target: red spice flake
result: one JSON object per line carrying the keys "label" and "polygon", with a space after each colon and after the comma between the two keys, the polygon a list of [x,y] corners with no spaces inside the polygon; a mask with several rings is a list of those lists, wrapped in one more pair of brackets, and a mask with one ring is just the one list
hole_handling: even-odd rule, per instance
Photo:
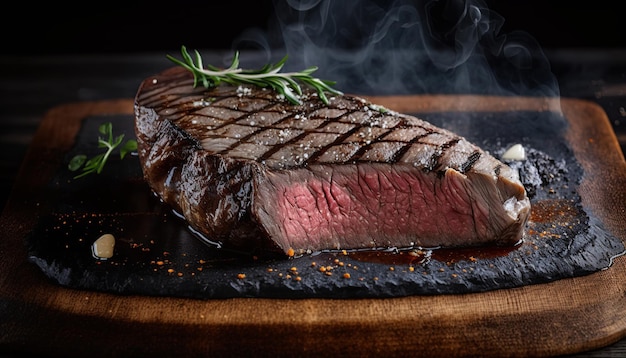
{"label": "red spice flake", "polygon": [[164,265],[164,261],[158,260],[160,261],[156,261],[156,263],[159,267],[160,266]]}
{"label": "red spice flake", "polygon": [[299,276],[297,276],[293,279],[296,281],[301,281],[301,277]]}
{"label": "red spice flake", "polygon": [[237,276],[238,279],[245,279],[246,275],[243,273],[239,273]]}
{"label": "red spice flake", "polygon": [[169,273],[173,273],[174,271],[175,270],[171,268],[166,271]]}
{"label": "red spice flake", "polygon": [[320,272],[326,272],[326,267],[325,266],[321,266],[319,269]]}
{"label": "red spice flake", "polygon": [[318,264],[316,262],[312,262],[311,265],[311,267],[314,267]]}
{"label": "red spice flake", "polygon": [[294,257],[295,253],[294,249],[293,248],[289,248],[287,252],[287,255],[290,257]]}
{"label": "red spice flake", "polygon": [[292,272],[298,273],[297,272],[297,267],[293,266],[295,267],[291,267],[290,270]]}
{"label": "red spice flake", "polygon": [[326,274],[324,275],[331,276],[332,274],[332,272],[328,271],[324,272]]}
{"label": "red spice flake", "polygon": [[348,279],[351,277],[350,273],[344,273],[343,276],[343,278]]}
{"label": "red spice flake", "polygon": [[183,273],[182,272],[178,272],[177,275],[178,277],[182,277],[183,275]]}

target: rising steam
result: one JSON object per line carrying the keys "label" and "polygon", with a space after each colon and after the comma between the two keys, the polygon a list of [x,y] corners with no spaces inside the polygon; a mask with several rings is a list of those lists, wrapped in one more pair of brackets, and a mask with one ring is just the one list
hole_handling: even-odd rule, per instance
{"label": "rising steam", "polygon": [[559,96],[557,82],[539,45],[529,34],[522,32],[500,33],[504,19],[479,0],[379,1],[372,0],[344,1],[316,0],[301,1],[293,0],[274,0],[275,12],[267,30],[249,29],[232,44],[235,49],[245,44],[262,50],[269,61],[275,61],[286,54],[290,57],[285,70],[318,66],[317,77],[337,81],[337,88],[346,92],[368,94],[417,94],[421,93]]}

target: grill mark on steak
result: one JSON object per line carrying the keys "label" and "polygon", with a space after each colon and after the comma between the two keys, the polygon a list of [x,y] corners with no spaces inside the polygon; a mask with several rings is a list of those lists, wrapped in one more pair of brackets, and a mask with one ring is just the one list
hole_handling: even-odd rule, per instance
{"label": "grill mark on steak", "polygon": [[[415,137],[411,140],[405,145],[395,152],[392,158],[392,162],[396,163],[406,154],[411,147],[413,145],[418,142],[422,138],[427,135],[431,133],[429,132],[424,133],[426,134],[422,134]],[[384,139],[389,136],[389,133],[383,138]]]}
{"label": "grill mark on steak", "polygon": [[[280,143],[284,145],[293,144],[298,142],[307,136],[309,134],[305,131],[303,131],[297,135],[286,140],[281,140]],[[271,156],[277,153],[281,148],[281,146],[276,145],[271,147],[258,158],[262,161],[268,160]],[[288,120],[295,120],[295,115],[293,116],[289,116],[278,122],[278,124],[283,123]]]}
{"label": "grill mark on steak", "polygon": [[432,154],[427,166],[424,169],[427,171],[436,171],[440,176],[442,173],[447,167],[446,163],[440,162],[440,159],[445,155],[447,150],[454,146],[455,144],[459,142],[460,138],[453,138],[443,143],[436,147],[433,154]]}
{"label": "grill mark on steak", "polygon": [[[261,129],[253,131],[248,134],[241,137],[239,141],[235,142],[225,149],[218,154],[226,154],[234,149],[242,143],[248,140],[256,135],[259,131],[268,128],[265,126],[256,126]],[[247,113],[236,120],[237,123],[239,120],[249,118],[254,115],[260,113],[264,110],[272,106],[269,102],[265,107]],[[253,127],[252,123],[249,127]]]}
{"label": "grill mark on steak", "polygon": [[224,85],[209,89],[193,87],[193,76],[182,68],[173,68],[144,81],[135,98],[136,130],[139,157],[146,180],[154,192],[186,218],[192,228],[213,240],[240,247],[256,246],[300,253],[327,249],[372,248],[379,246],[470,246],[490,244],[509,245],[520,241],[530,210],[529,200],[514,171],[460,136],[412,116],[378,110],[377,106],[357,97],[334,95],[326,106],[314,92],[305,90],[302,105],[294,105],[280,98],[271,90],[251,86],[247,88]]}
{"label": "grill mark on steak", "polygon": [[[351,156],[350,160],[355,161],[362,160],[365,154],[372,149],[372,143],[385,143],[379,140],[390,132],[388,130],[384,130],[382,134],[377,135],[372,138],[368,138],[365,143],[365,145],[363,145]],[[364,160],[373,160],[369,157]],[[366,135],[368,134],[363,134]]]}
{"label": "grill mark on steak", "polygon": [[[317,151],[312,155],[310,155],[308,161],[313,162],[317,160],[335,145],[335,143],[330,143],[320,148],[322,149]],[[348,138],[356,133],[359,127],[355,126],[353,128],[343,133],[338,136],[336,142],[339,143],[343,143]],[[324,122],[323,127],[330,125],[330,122]],[[352,111],[348,113],[355,113]]]}
{"label": "grill mark on steak", "polygon": [[462,164],[461,163],[460,169],[461,173],[465,173],[469,171],[480,158],[482,154],[478,151],[474,151],[469,156],[467,160],[467,161]]}
{"label": "grill mark on steak", "polygon": [[503,166],[498,164],[498,166],[497,164],[493,171],[496,176],[499,176],[501,172],[502,167]]}
{"label": "grill mark on steak", "polygon": [[[278,126],[288,121],[307,120],[308,117],[322,106],[318,104],[315,106],[309,106],[304,110],[298,113],[294,113],[284,117],[278,121],[273,123],[271,127],[250,123],[250,127],[255,127],[259,129],[249,133],[239,138],[239,140],[232,143],[229,147],[222,150],[219,154],[227,154],[238,147],[240,147],[249,141],[263,131]],[[270,112],[280,113],[277,110],[267,111],[276,105],[270,102],[265,106],[248,112],[243,116],[235,120],[238,121],[246,118],[250,118],[261,113]],[[309,131],[303,131],[301,133],[286,140],[281,140],[280,143],[284,145],[297,143],[307,136],[310,132],[315,132],[315,129],[309,129]],[[281,149],[281,146],[274,145],[270,147],[259,156],[259,160],[263,161],[268,159],[279,150]],[[319,128],[328,125],[328,122],[322,122]],[[308,162],[308,160],[304,160],[304,162]]]}

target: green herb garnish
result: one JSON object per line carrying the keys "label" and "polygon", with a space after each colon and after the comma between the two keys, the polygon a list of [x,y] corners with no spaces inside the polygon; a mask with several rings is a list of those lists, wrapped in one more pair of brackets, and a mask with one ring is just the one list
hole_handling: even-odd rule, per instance
{"label": "green herb garnish", "polygon": [[211,65],[204,67],[200,53],[195,49],[195,60],[183,45],[181,51],[184,61],[169,55],[165,56],[170,60],[192,72],[194,76],[194,88],[201,82],[204,87],[209,88],[217,86],[221,81],[231,84],[250,84],[262,87],[269,87],[283,95],[293,104],[301,104],[300,96],[302,95],[302,90],[298,82],[305,84],[315,89],[323,102],[328,105],[328,100],[325,93],[341,94],[341,92],[332,88],[335,82],[315,78],[310,75],[319,68],[313,66],[298,72],[279,73],[288,59],[285,55],[276,65],[267,65],[257,70],[245,70],[239,68],[239,53],[235,52],[231,65],[226,69],[221,69]]}
{"label": "green herb garnish", "polygon": [[[124,133],[113,138],[112,127],[112,123],[107,122],[100,125],[98,129],[100,134],[101,134],[105,137],[98,136],[98,148],[106,148],[105,152],[97,155],[88,160],[86,155],[82,154],[75,155],[70,161],[67,168],[71,171],[76,171],[82,168],[82,173],[74,177],[75,179],[94,173],[100,174],[102,171],[108,159],[115,149],[123,143]],[[130,139],[125,142],[119,150],[120,158],[123,159],[128,153],[137,150],[137,144],[136,140]]]}

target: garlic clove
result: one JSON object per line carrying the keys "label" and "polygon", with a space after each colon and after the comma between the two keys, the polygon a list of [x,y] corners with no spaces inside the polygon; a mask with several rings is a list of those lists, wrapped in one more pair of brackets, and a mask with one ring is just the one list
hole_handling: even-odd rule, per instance
{"label": "garlic clove", "polygon": [[92,253],[94,257],[105,260],[112,257],[114,252],[115,241],[115,237],[111,234],[102,234],[92,245]]}
{"label": "garlic clove", "polygon": [[520,144],[515,144],[505,151],[502,156],[502,159],[507,160],[512,160],[521,161],[526,159],[526,156],[524,147]]}

